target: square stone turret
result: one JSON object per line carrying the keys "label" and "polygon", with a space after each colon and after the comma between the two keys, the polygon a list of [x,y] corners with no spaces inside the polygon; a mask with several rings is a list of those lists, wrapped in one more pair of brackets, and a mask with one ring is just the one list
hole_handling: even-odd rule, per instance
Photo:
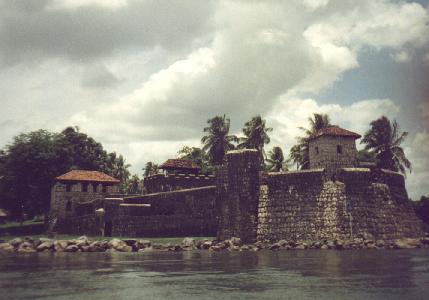
{"label": "square stone turret", "polygon": [[361,138],[359,134],[343,129],[338,126],[331,125],[320,130],[309,140],[309,155],[310,169],[317,169],[324,168],[328,176],[331,177],[336,174],[339,169],[355,167],[357,166],[357,152],[355,140]]}

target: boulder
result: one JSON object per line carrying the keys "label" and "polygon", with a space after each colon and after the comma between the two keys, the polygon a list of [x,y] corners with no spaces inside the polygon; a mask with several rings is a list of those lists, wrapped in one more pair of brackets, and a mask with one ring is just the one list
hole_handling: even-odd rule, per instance
{"label": "boulder", "polygon": [[13,247],[17,247],[15,248],[19,247],[20,244],[24,242],[23,239],[19,238],[15,238],[11,240],[10,239],[9,244],[12,245]]}
{"label": "boulder", "polygon": [[205,250],[209,249],[212,245],[212,241],[210,241],[206,240],[208,241],[204,241],[201,246],[201,249],[205,249]]}
{"label": "boulder", "polygon": [[113,239],[109,241],[108,244],[110,248],[113,248],[117,250],[121,249],[126,246],[128,246],[125,242],[119,239]]}
{"label": "boulder", "polygon": [[237,237],[231,237],[229,240],[230,247],[231,246],[241,246],[243,244],[241,239]]}
{"label": "boulder", "polygon": [[137,240],[133,239],[126,239],[124,240],[123,240],[128,246],[132,246],[132,248],[135,244],[136,246]]}
{"label": "boulder", "polygon": [[281,247],[279,243],[275,243],[273,244],[268,248],[271,250],[277,250]]}
{"label": "boulder", "polygon": [[194,247],[196,244],[195,239],[187,237],[186,236],[182,242],[182,245],[185,247]]}
{"label": "boulder", "polygon": [[250,247],[247,245],[243,245],[242,247],[241,245],[240,251],[246,251],[250,250]]}
{"label": "boulder", "polygon": [[222,248],[218,245],[213,245],[215,246],[211,246],[209,249],[209,251],[215,251],[216,252],[222,250]]}
{"label": "boulder", "polygon": [[0,251],[13,252],[15,250],[14,246],[13,246],[9,243],[1,243],[0,246]]}
{"label": "boulder", "polygon": [[385,241],[383,240],[377,240],[375,243],[376,247],[380,248],[384,248],[386,245]]}
{"label": "boulder", "polygon": [[416,247],[408,243],[407,239],[397,239],[399,240],[395,240],[392,245],[394,249],[411,249]]}
{"label": "boulder", "polygon": [[322,244],[320,248],[321,250],[325,250],[329,249],[329,246],[327,244],[323,244],[323,246]]}
{"label": "boulder", "polygon": [[43,242],[42,243],[38,245],[36,249],[38,250],[36,251],[40,251],[53,250],[54,248],[54,242],[51,240]]}
{"label": "boulder", "polygon": [[179,251],[183,251],[183,248],[179,245],[174,245],[173,248],[174,251],[178,252]]}
{"label": "boulder", "polygon": [[105,248],[95,245],[90,245],[89,247],[88,245],[87,252],[105,252],[106,250]]}
{"label": "boulder", "polygon": [[300,243],[302,244],[298,244],[295,248],[295,249],[300,250],[305,250],[306,248],[306,244],[304,243]]}
{"label": "boulder", "polygon": [[424,245],[429,245],[429,237],[424,237],[420,239],[421,243]]}
{"label": "boulder", "polygon": [[284,247],[289,243],[285,240],[279,240],[278,243],[281,247]]}
{"label": "boulder", "polygon": [[79,249],[79,247],[75,245],[71,245],[67,246],[64,250],[64,252],[77,252]]}
{"label": "boulder", "polygon": [[151,246],[152,244],[150,240],[139,240],[138,242],[137,240],[137,245],[139,249],[144,248],[152,247]]}

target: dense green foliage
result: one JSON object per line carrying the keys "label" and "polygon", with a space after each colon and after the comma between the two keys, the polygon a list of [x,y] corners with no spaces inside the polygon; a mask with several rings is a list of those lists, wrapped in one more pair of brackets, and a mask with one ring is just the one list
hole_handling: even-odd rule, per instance
{"label": "dense green foliage", "polygon": [[13,218],[21,218],[25,215],[30,218],[36,215],[47,213],[49,209],[51,188],[54,182],[54,178],[73,169],[96,170],[104,172],[121,180],[121,189],[124,190],[129,174],[128,170],[129,166],[120,154],[118,158],[116,153],[106,153],[101,144],[85,134],[80,132],[77,127],[68,127],[60,133],[52,133],[45,130],[34,131],[16,136],[11,144],[7,145],[4,150],[0,152],[0,206],[8,210]]}
{"label": "dense green foliage", "polygon": [[205,174],[212,174],[214,170],[214,166],[211,163],[209,155],[202,149],[197,147],[192,147],[184,146],[183,148],[178,151],[178,158],[181,159],[190,160],[194,162],[201,168],[201,172]]}
{"label": "dense green foliage", "polygon": [[243,130],[244,137],[240,138],[240,143],[237,148],[244,149],[254,149],[258,150],[260,154],[261,164],[265,163],[264,162],[265,154],[264,149],[264,145],[270,143],[270,138],[268,134],[274,129],[266,127],[266,121],[262,119],[260,115],[257,115],[247,122],[245,124]]}
{"label": "dense green foliage", "polygon": [[378,166],[382,168],[400,172],[405,174],[407,169],[411,171],[411,162],[406,157],[401,144],[404,141],[408,134],[407,132],[401,132],[398,124],[395,119],[392,123],[387,117],[383,116],[378,119],[371,122],[370,125],[371,128],[367,131],[362,140],[361,143],[365,144],[365,150],[373,152],[378,160]]}
{"label": "dense green foliage", "polygon": [[289,157],[291,161],[297,165],[297,169],[309,169],[309,142],[310,138],[320,130],[330,125],[330,117],[326,114],[321,114],[315,113],[312,119],[310,116],[309,121],[310,125],[309,129],[302,127],[298,127],[304,132],[304,136],[298,137],[297,140],[298,143],[292,147],[291,146]]}
{"label": "dense green foliage", "polygon": [[212,118],[207,120],[208,126],[203,130],[206,135],[202,137],[201,142],[203,145],[202,150],[206,152],[208,157],[211,164],[215,166],[221,164],[224,156],[226,152],[235,148],[233,143],[237,142],[237,137],[233,135],[229,135],[230,125],[230,119],[225,117],[225,116],[216,116]]}
{"label": "dense green foliage", "polygon": [[276,146],[271,150],[270,150],[268,154],[268,158],[266,160],[267,164],[266,169],[269,171],[274,172],[287,171],[287,166],[284,160],[284,157],[283,152],[281,148],[277,146]]}

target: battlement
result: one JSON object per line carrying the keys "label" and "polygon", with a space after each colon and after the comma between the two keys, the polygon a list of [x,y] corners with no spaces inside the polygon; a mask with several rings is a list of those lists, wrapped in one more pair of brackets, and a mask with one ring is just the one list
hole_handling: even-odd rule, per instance
{"label": "battlement", "polygon": [[144,179],[144,185],[146,189],[149,194],[154,193],[172,191],[183,189],[186,189],[214,185],[215,183],[215,175],[179,174],[154,174],[156,175],[149,176]]}

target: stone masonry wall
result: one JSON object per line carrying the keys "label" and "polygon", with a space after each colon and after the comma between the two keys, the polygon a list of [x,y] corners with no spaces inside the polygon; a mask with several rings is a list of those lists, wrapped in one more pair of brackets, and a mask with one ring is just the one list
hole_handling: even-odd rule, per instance
{"label": "stone masonry wall", "polygon": [[125,198],[122,204],[106,207],[106,217],[110,216],[110,220],[106,218],[106,221],[112,223],[112,236],[184,236],[188,235],[199,236],[212,236],[216,234],[217,228],[217,222],[215,208],[215,198],[216,186],[204,187],[184,190],[151,194],[135,197]]}
{"label": "stone masonry wall", "polygon": [[206,186],[210,186],[215,185],[215,177],[212,175],[206,175],[184,174],[157,174],[144,178],[144,186],[148,193],[154,193],[171,191],[183,189],[187,189]]}
{"label": "stone masonry wall", "polygon": [[225,155],[223,167],[218,171],[218,181],[217,185],[218,191],[218,206],[217,206],[219,218],[218,239],[223,240],[233,237],[239,237],[245,242],[254,242],[256,238],[257,221],[259,194],[259,154],[257,150],[247,150],[231,151]]}
{"label": "stone masonry wall", "polygon": [[259,209],[258,240],[277,240],[281,239],[306,240],[345,238],[355,237],[359,235],[369,235],[379,239],[389,239],[422,236],[421,223],[416,217],[408,200],[402,175],[390,171],[349,168],[341,170],[338,175],[338,181],[331,181],[322,170],[312,170],[303,172],[269,173],[265,180],[266,184],[261,186]]}
{"label": "stone masonry wall", "polygon": [[[327,171],[327,176],[330,177],[338,170],[342,168],[353,167],[357,167],[357,150],[355,144],[355,139],[352,137],[342,137],[322,136],[309,141],[309,150],[310,168],[313,169],[323,168]],[[337,153],[337,146],[341,146],[342,153]]]}

